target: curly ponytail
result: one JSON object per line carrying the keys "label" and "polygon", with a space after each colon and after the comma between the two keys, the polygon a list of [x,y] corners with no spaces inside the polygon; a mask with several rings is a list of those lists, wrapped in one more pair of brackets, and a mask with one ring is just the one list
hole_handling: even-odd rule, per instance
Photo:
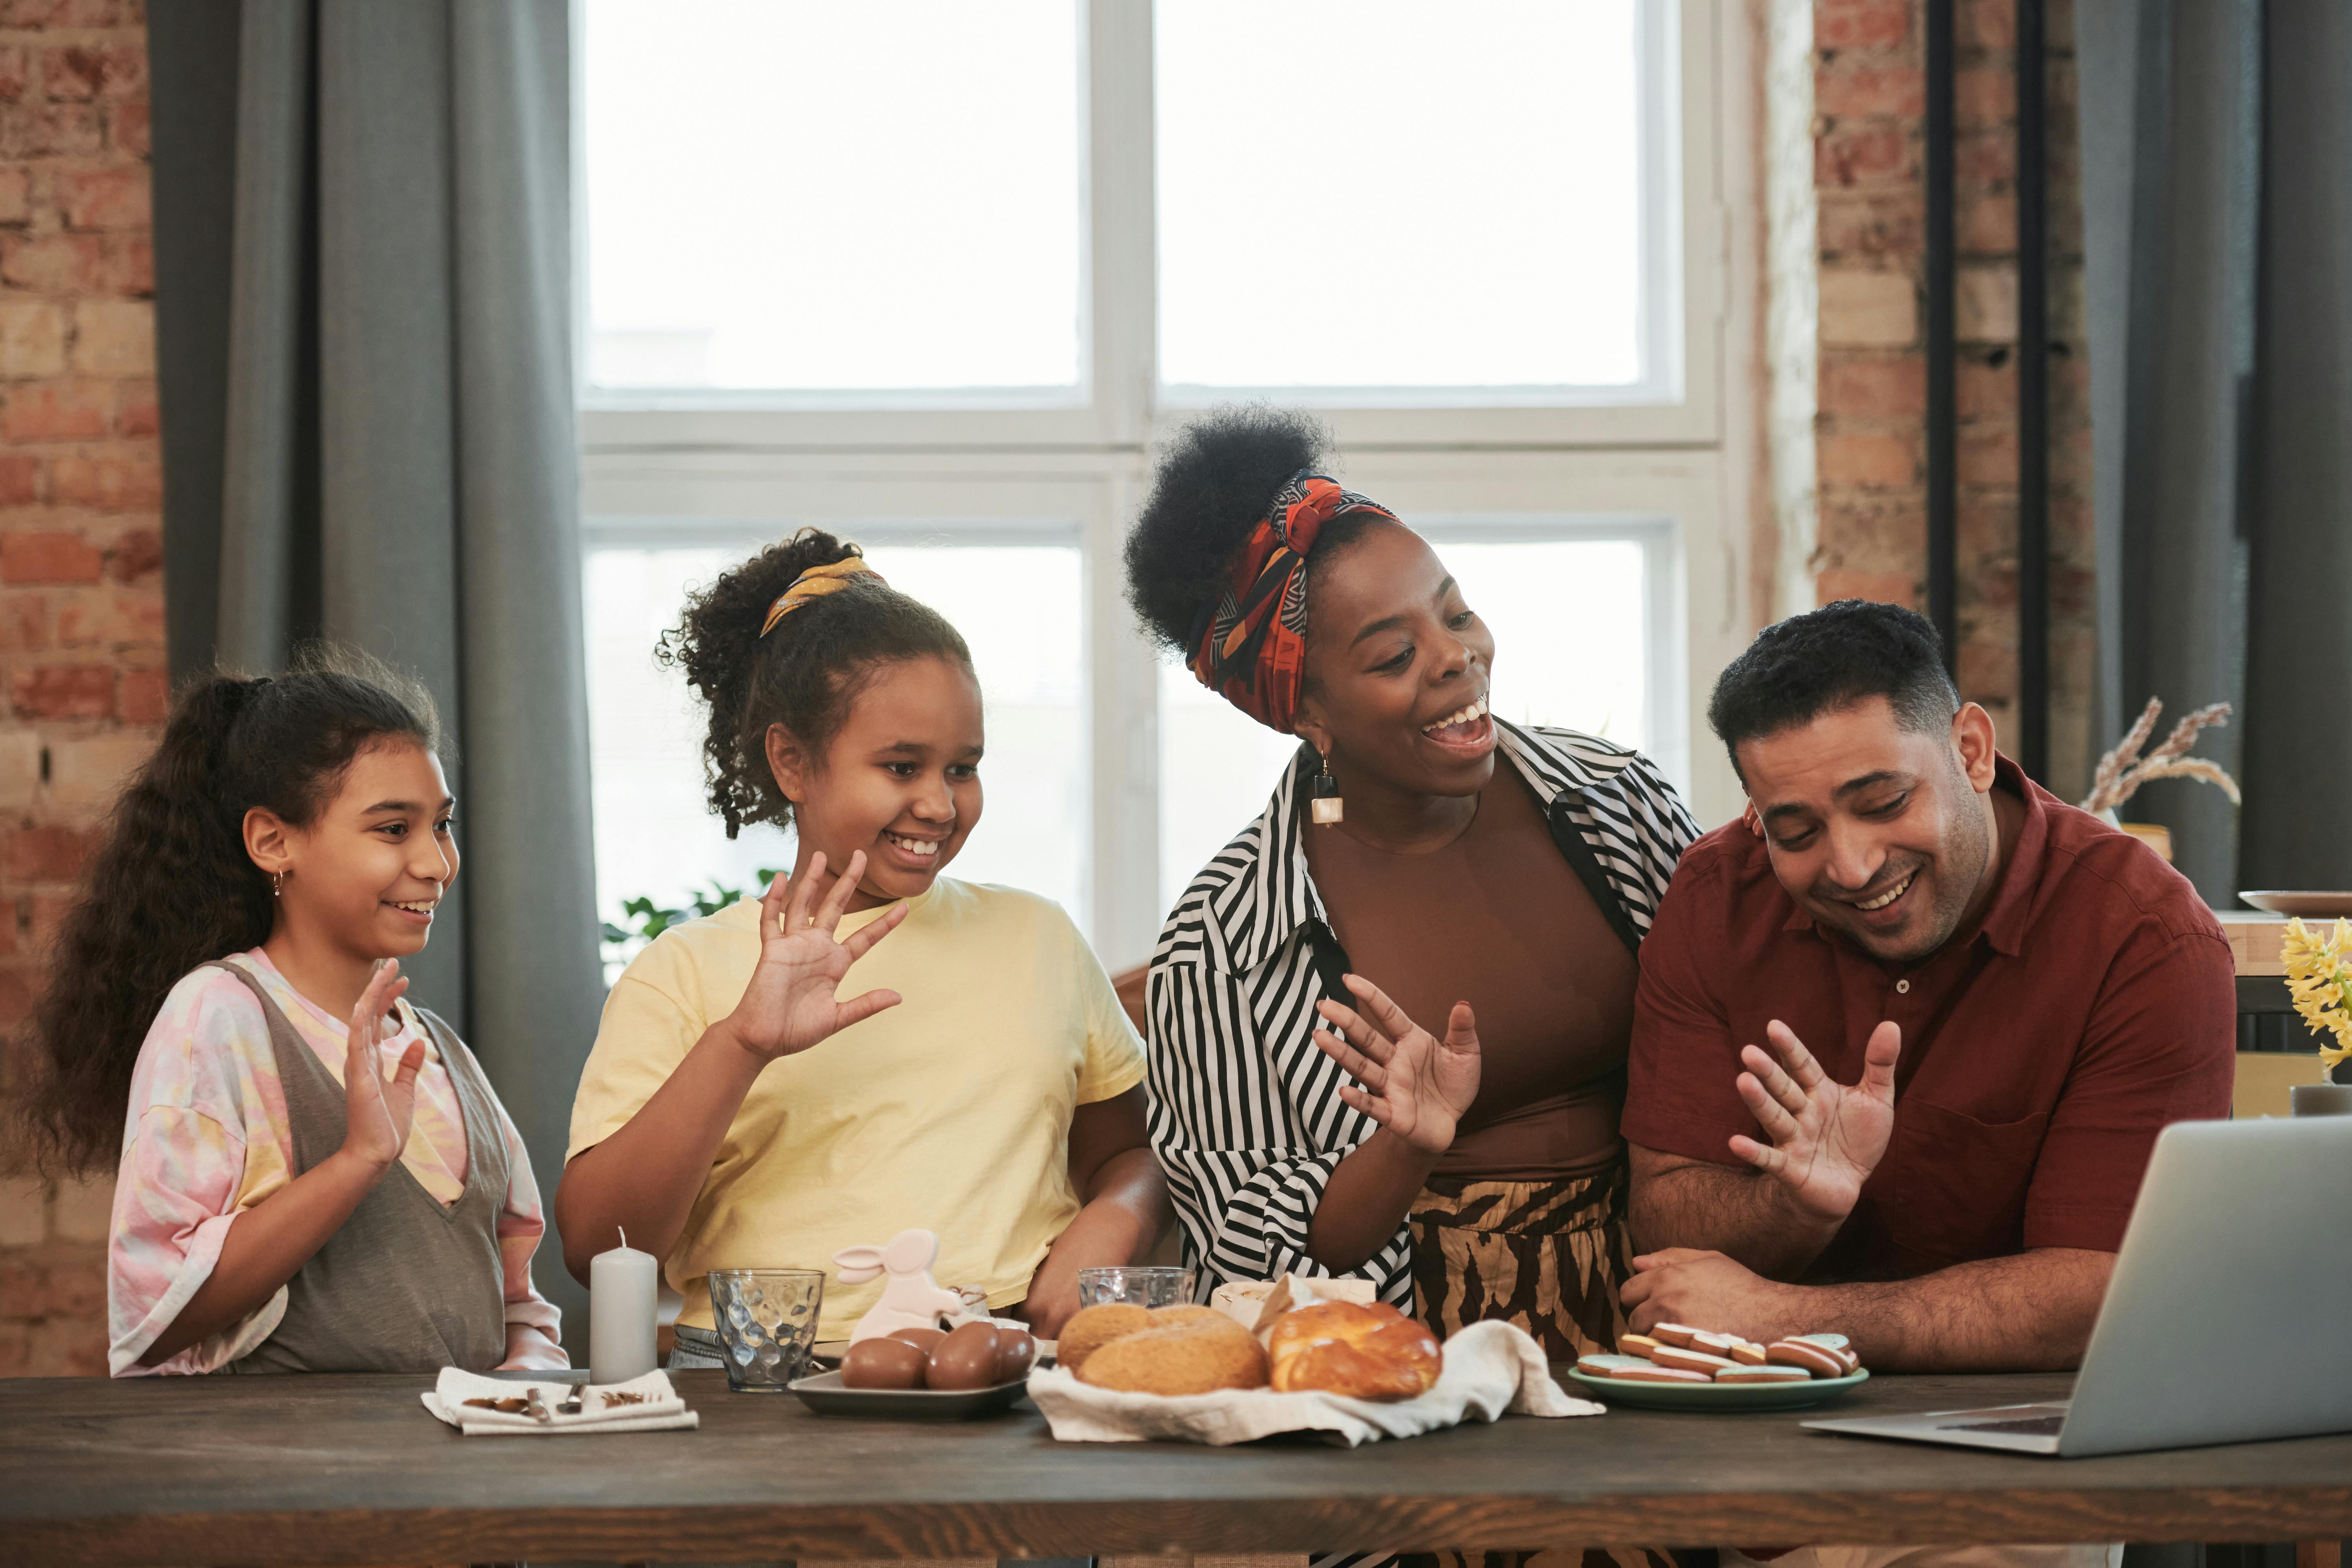
{"label": "curly ponytail", "polygon": [[867,574],[849,578],[842,590],[797,607],[761,635],[769,609],[804,572],[864,554],[858,545],[809,527],[721,575],[709,589],[689,596],[681,623],[660,638],[657,661],[681,670],[709,708],[704,751],[709,801],[732,839],[747,823],[789,824],[793,813],[768,764],[765,737],[779,723],[803,747],[819,754],[839,729],[851,700],[877,669],[888,663],[928,657],[950,658],[971,668],[969,647],[955,628],[934,610]]}
{"label": "curly ponytail", "polygon": [[373,745],[400,739],[439,752],[442,729],[431,698],[420,686],[360,654],[324,647],[307,651],[289,673],[275,679],[212,675],[183,688],[156,751],[126,785],[56,940],[48,984],[32,1022],[37,1081],[21,1114],[42,1162],[79,1172],[110,1165],[119,1154],[131,1076],[147,1030],[173,985],[199,964],[265,942],[275,921],[269,882],[246,852],[242,824],[248,809],[263,806],[297,827],[313,822],[355,757]]}

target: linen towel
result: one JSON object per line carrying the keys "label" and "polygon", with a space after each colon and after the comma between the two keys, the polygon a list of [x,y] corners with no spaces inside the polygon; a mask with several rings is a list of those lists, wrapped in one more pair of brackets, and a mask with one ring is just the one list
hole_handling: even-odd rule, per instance
{"label": "linen towel", "polygon": [[[538,1384],[488,1377],[448,1366],[441,1370],[435,1388],[421,1394],[422,1402],[431,1414],[468,1436],[515,1436],[611,1433],[695,1428],[699,1419],[676,1393],[663,1371],[656,1370],[623,1384],[581,1387],[583,1408],[578,1415],[555,1414],[556,1406],[573,1392],[573,1385],[553,1379]],[[524,1396],[536,1385],[551,1418],[544,1424],[525,1414],[467,1405],[468,1398],[511,1399]]]}
{"label": "linen towel", "polygon": [[1201,1395],[1166,1396],[1108,1390],[1087,1385],[1059,1367],[1033,1370],[1027,1390],[1058,1440],[1104,1442],[1178,1439],[1223,1447],[1288,1431],[1323,1431],[1328,1441],[1350,1447],[1384,1438],[1401,1438],[1449,1427],[1473,1417],[1491,1423],[1507,1413],[1549,1417],[1601,1415],[1605,1406],[1567,1394],[1553,1379],[1542,1350],[1528,1332],[1507,1322],[1486,1321],[1466,1326],[1444,1345],[1444,1371],[1433,1389],[1412,1400],[1379,1403],[1325,1393],[1276,1393],[1269,1389],[1227,1390]]}

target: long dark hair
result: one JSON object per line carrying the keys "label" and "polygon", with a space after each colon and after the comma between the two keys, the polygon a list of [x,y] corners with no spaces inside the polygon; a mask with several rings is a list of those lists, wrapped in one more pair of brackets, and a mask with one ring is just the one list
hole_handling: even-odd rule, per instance
{"label": "long dark hair", "polygon": [[275,678],[204,677],[182,688],[159,746],[118,797],[107,833],[58,932],[48,984],[32,1022],[37,1079],[23,1112],[33,1150],[44,1164],[79,1171],[110,1165],[119,1156],[131,1080],[145,1035],[173,986],[198,964],[266,942],[274,923],[271,885],[245,850],[242,824],[249,808],[265,807],[296,827],[312,823],[355,758],[368,747],[402,739],[439,752],[442,726],[429,694],[418,684],[349,649],[307,649],[289,673]]}
{"label": "long dark hair", "polygon": [[765,822],[782,826],[792,819],[792,805],[777,785],[765,752],[768,729],[780,722],[803,749],[818,755],[839,729],[851,700],[874,672],[887,663],[927,657],[950,658],[970,669],[971,660],[964,639],[939,612],[866,573],[851,578],[841,590],[800,605],[761,635],[771,606],[807,570],[863,555],[858,545],[810,527],[723,574],[709,589],[690,596],[679,626],[663,635],[656,658],[681,670],[709,705],[704,749],[709,801],[733,839],[746,824]]}

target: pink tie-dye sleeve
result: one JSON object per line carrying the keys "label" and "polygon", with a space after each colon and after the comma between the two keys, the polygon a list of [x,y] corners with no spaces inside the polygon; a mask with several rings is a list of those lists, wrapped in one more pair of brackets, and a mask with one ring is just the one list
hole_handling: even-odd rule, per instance
{"label": "pink tie-dye sleeve", "polygon": [[541,1201],[530,1157],[520,1135],[502,1106],[496,1107],[507,1151],[509,1175],[506,1196],[497,1226],[502,1265],[505,1310],[510,1354],[515,1347],[517,1327],[538,1328],[551,1343],[559,1342],[561,1310],[536,1289],[531,1272],[534,1255],[546,1229]]}
{"label": "pink tie-dye sleeve", "polygon": [[282,1096],[259,1007],[234,976],[201,969],[176,984],[152,1026],[134,1070],[109,1247],[108,1296],[110,1370],[115,1376],[211,1371],[248,1352],[274,1331],[286,1308],[282,1290],[244,1321],[150,1367],[138,1363],[210,1275],[235,1217],[288,1184],[290,1157],[278,1131],[284,1122]]}

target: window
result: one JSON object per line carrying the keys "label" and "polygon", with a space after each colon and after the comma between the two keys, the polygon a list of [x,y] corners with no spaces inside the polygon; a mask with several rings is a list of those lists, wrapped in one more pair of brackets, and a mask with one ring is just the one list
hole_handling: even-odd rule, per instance
{"label": "window", "polygon": [[1044,891],[1073,910],[1114,969],[1143,960],[1174,895],[1259,809],[1295,743],[1239,716],[1144,643],[1123,600],[1118,550],[1160,440],[1209,403],[1257,397],[1316,412],[1339,438],[1339,474],[1427,534],[1496,632],[1496,711],[1596,731],[1649,751],[1719,821],[1729,801],[1707,752],[1693,781],[1689,683],[1720,665],[1740,565],[1725,521],[1741,505],[1719,377],[1728,313],[1714,80],[1721,20],[1705,0],[1493,0],[1450,9],[1400,0],[916,0],[880,9],[797,0],[583,0],[581,79],[583,478],[600,898],[675,900],[714,879],[742,888],[791,854],[784,837],[757,829],[730,846],[701,804],[698,710],[651,651],[689,590],[765,542],[814,522],[861,541],[884,574],[954,620],[971,646],[988,703],[987,812],[954,873]]}
{"label": "window", "polygon": [[808,392],[991,386],[1076,390],[1079,379],[1082,176],[1077,17],[1068,0],[899,0],[874,7],[816,0],[587,0],[585,34],[589,382],[598,387]]}
{"label": "window", "polygon": [[1171,0],[1156,7],[1156,133],[1161,382],[1192,402],[1223,389],[1313,388],[1328,396],[1394,398],[1396,389],[1483,389],[1480,399],[1627,395],[1651,380],[1654,281],[1644,268],[1642,8],[1628,0],[1497,0],[1440,9],[1419,0]]}

